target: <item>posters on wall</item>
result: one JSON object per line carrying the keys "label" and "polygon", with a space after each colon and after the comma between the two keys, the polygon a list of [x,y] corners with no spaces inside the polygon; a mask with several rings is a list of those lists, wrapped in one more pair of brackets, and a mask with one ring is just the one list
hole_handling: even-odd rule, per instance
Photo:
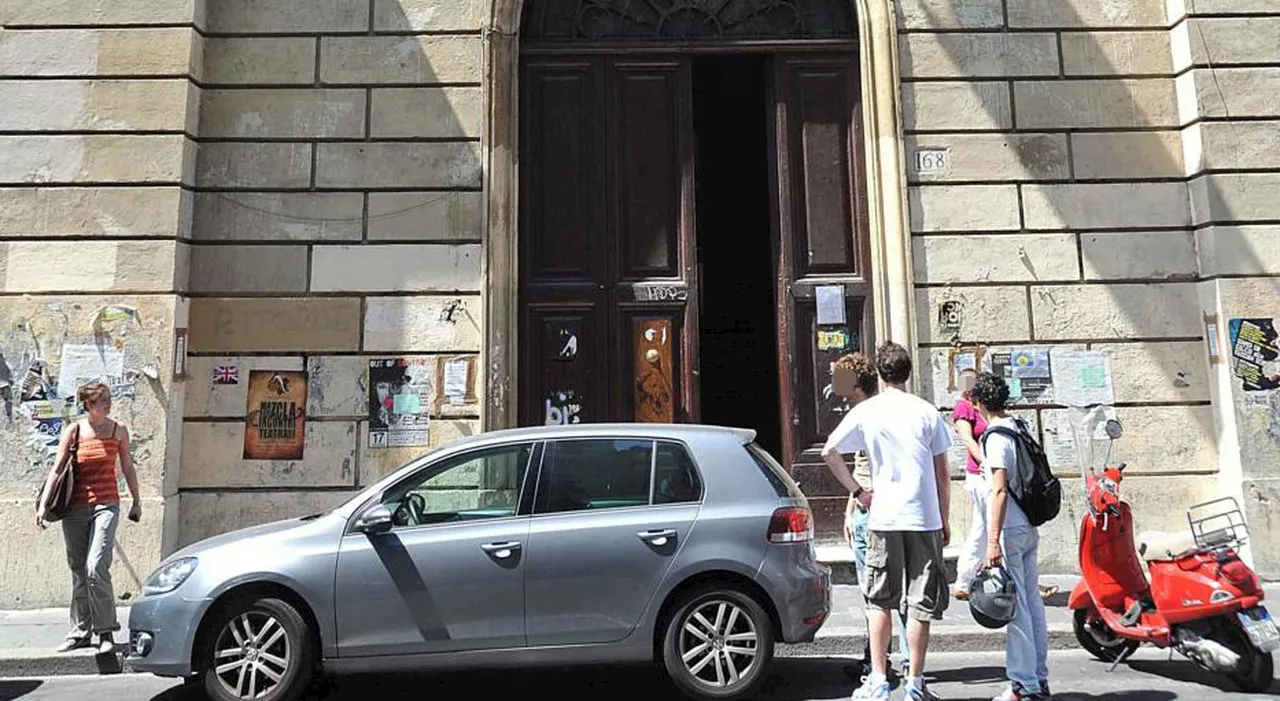
{"label": "posters on wall", "polygon": [[57,396],[64,398],[74,397],[79,387],[92,382],[102,382],[111,387],[113,397],[132,395],[135,377],[126,375],[124,368],[124,352],[113,346],[99,346],[95,344],[63,344],[57,388]]}
{"label": "posters on wall", "polygon": [[303,371],[253,370],[249,374],[245,423],[245,438],[243,458],[247,460],[299,460],[303,458],[305,443],[305,413],[307,394],[307,374]]}
{"label": "posters on wall", "polygon": [[1104,351],[1092,350],[1054,349],[1053,360],[1056,370],[1055,390],[1058,403],[1070,406],[1082,407],[1097,405],[1109,405],[1114,403],[1114,392],[1108,356]]}
{"label": "posters on wall", "polygon": [[1274,319],[1260,318],[1234,318],[1229,321],[1229,332],[1234,376],[1242,380],[1243,390],[1247,392],[1269,391],[1280,388],[1280,353],[1277,342],[1278,334]]}
{"label": "posters on wall", "polygon": [[432,372],[433,360],[423,357],[395,357],[369,360],[369,448],[417,447],[429,445],[429,413],[433,392]]}

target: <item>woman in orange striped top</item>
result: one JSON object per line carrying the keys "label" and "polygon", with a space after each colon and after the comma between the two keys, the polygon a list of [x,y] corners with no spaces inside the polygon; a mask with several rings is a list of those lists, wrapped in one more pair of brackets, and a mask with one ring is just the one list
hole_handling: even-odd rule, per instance
{"label": "woman in orange striped top", "polygon": [[[61,521],[68,560],[72,575],[71,631],[58,651],[63,652],[92,645],[92,635],[99,635],[99,653],[109,653],[115,650],[114,632],[120,629],[116,613],[114,592],[110,572],[118,523],[120,497],[118,488],[117,467],[124,476],[132,498],[129,518],[136,522],[141,516],[138,482],[129,451],[129,434],[126,428],[108,416],[112,405],[109,387],[100,383],[92,383],[81,388],[77,396],[88,416],[79,421],[78,468],[74,477],[70,510]],[[45,529],[46,502],[54,476],[51,470],[37,514],[37,527]],[[72,426],[68,426],[59,441],[57,466],[70,446]]]}

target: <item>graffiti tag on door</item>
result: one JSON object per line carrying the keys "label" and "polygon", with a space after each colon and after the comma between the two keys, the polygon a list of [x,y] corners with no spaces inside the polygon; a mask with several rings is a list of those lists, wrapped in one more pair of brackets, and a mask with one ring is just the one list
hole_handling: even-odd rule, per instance
{"label": "graffiti tag on door", "polygon": [[566,425],[580,423],[581,403],[573,390],[554,390],[544,399],[545,415],[544,424],[549,425]]}

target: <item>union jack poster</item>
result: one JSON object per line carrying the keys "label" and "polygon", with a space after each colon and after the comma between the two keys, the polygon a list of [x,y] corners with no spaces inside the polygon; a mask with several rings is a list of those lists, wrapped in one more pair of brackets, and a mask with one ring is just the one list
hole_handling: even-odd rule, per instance
{"label": "union jack poster", "polygon": [[239,384],[240,370],[237,365],[219,365],[214,367],[213,374],[213,383],[219,385],[235,385]]}

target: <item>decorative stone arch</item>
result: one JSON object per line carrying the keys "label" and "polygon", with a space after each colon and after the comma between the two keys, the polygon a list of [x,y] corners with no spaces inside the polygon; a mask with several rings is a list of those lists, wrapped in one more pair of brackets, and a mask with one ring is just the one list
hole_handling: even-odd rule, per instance
{"label": "decorative stone arch", "polygon": [[[511,427],[517,423],[518,320],[519,309],[518,144],[520,128],[518,76],[520,63],[519,32],[525,0],[492,0],[487,27],[483,30],[485,123],[482,144],[485,161],[484,186],[486,197],[483,279],[486,407],[482,422],[483,431]],[[906,187],[899,88],[900,84],[896,21],[891,0],[848,0],[854,3],[858,37],[868,214],[871,234],[873,298],[876,338],[893,340],[916,352],[912,255]]]}

